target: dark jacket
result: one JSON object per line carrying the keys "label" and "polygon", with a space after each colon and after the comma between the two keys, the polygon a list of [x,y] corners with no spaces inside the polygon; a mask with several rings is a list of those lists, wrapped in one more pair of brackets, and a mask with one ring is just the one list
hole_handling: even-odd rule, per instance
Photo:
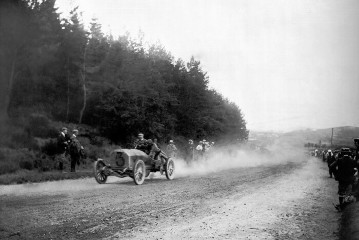
{"label": "dark jacket", "polygon": [[140,150],[147,147],[147,140],[145,139],[139,140],[141,139],[136,139],[134,143],[134,148],[136,149],[140,149]]}
{"label": "dark jacket", "polygon": [[141,139],[137,139],[134,143],[134,148],[142,151],[146,153],[147,154],[149,154],[151,149],[152,145],[148,140],[144,139],[140,140]]}
{"label": "dark jacket", "polygon": [[69,138],[68,135],[63,135],[61,131],[57,139],[58,152],[61,154],[67,151]]}
{"label": "dark jacket", "polygon": [[330,165],[330,167],[334,169],[335,168],[337,167],[337,178],[339,182],[352,182],[354,178],[354,173],[355,173],[354,169],[356,166],[355,162],[350,156],[346,155],[341,157]]}
{"label": "dark jacket", "polygon": [[333,152],[332,154],[328,154],[327,159],[327,163],[329,167],[334,161],[335,163],[335,158]]}
{"label": "dark jacket", "polygon": [[72,136],[71,139],[71,140],[69,148],[69,152],[72,157],[80,157],[81,145],[79,141],[76,136]]}

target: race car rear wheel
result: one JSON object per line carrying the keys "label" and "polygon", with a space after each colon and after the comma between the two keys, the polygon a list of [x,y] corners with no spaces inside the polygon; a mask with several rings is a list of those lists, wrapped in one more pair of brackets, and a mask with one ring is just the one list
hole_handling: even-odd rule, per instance
{"label": "race car rear wheel", "polygon": [[96,161],[95,160],[94,167],[94,173],[96,181],[100,184],[102,184],[106,182],[107,180],[107,176],[104,172],[104,167],[106,166],[104,162],[100,160]]}
{"label": "race car rear wheel", "polygon": [[175,166],[174,162],[171,158],[169,159],[168,159],[166,164],[165,167],[166,178],[169,180],[172,180],[174,177]]}
{"label": "race car rear wheel", "polygon": [[144,182],[146,174],[146,170],[145,163],[144,164],[143,160],[137,160],[135,164],[133,170],[133,178],[136,185],[140,185]]}

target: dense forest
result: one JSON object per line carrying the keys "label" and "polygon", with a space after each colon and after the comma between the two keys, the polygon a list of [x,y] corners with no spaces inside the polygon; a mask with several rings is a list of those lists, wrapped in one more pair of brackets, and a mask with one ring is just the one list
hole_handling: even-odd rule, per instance
{"label": "dense forest", "polygon": [[140,131],[147,136],[165,141],[174,137],[191,138],[197,140],[203,138],[219,141],[223,139],[241,141],[247,139],[248,133],[243,115],[239,107],[208,86],[209,78],[206,72],[202,69],[199,61],[193,58],[188,62],[173,57],[161,44],[146,45],[141,38],[134,40],[129,34],[116,39],[112,36],[104,34],[98,21],[94,18],[89,27],[82,22],[80,10],[76,8],[72,10],[68,19],[62,19],[55,5],[55,0],[1,0],[0,13],[0,110],[2,134],[8,134],[9,125],[23,126],[25,130],[33,116],[43,116],[52,121],[68,124],[84,124],[97,130],[114,143],[122,144],[127,142]]}

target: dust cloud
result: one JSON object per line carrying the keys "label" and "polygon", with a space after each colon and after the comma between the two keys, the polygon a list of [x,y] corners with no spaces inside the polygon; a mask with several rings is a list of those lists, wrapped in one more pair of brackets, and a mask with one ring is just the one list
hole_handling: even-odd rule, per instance
{"label": "dust cloud", "polygon": [[175,173],[175,177],[184,177],[194,175],[201,175],[208,174],[230,169],[263,166],[268,166],[293,162],[300,162],[308,159],[303,149],[293,147],[284,143],[274,144],[265,151],[257,151],[242,147],[234,146],[216,147],[207,152],[204,157],[202,157],[187,164],[183,159],[175,159],[176,168]]}

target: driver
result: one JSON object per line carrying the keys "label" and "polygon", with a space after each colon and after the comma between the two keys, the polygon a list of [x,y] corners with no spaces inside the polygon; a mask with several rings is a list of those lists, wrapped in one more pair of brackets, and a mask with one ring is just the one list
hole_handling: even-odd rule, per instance
{"label": "driver", "polygon": [[148,141],[144,138],[144,134],[143,133],[139,133],[137,138],[134,143],[134,148],[142,151],[146,153],[147,153],[148,145]]}

